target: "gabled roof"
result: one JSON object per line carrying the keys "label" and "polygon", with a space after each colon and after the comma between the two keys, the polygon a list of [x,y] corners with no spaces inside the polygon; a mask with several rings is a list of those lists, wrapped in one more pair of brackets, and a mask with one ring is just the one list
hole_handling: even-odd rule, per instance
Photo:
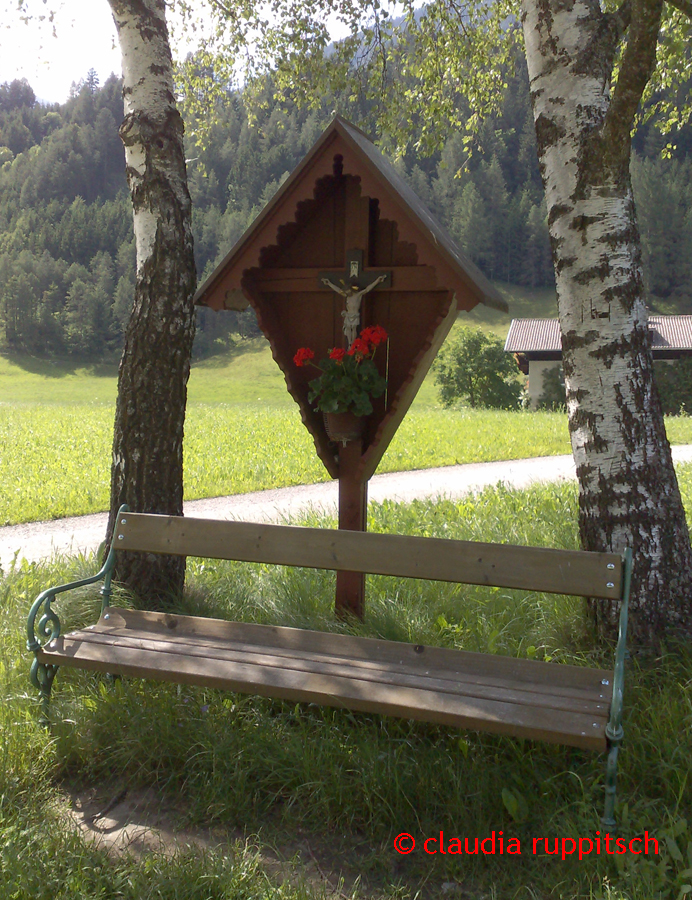
{"label": "gabled roof", "polygon": [[298,203],[312,197],[316,180],[332,172],[335,152],[343,157],[343,172],[360,177],[363,193],[378,199],[382,215],[395,221],[399,231],[399,238],[416,244],[422,264],[434,265],[438,272],[438,281],[452,290],[473,296],[474,301],[507,312],[508,308],[500,294],[459,247],[388,161],[361,130],[341,117],[336,116],[312,148],[245,233],[199,289],[195,297],[196,304],[224,307],[217,297],[219,291],[228,292],[242,290],[241,280],[245,271],[258,264],[261,247],[275,243],[278,227],[294,216]]}
{"label": "gabled roof", "polygon": [[540,351],[553,352],[561,352],[561,333],[558,319],[512,319],[504,348],[505,352],[520,352],[524,353]]}
{"label": "gabled roof", "polygon": [[[558,319],[516,319],[512,320],[504,348],[506,352],[531,354],[552,353],[561,353],[561,334]],[[651,315],[648,321],[652,350],[657,355],[670,351],[692,351],[692,315],[677,315],[663,316]]]}

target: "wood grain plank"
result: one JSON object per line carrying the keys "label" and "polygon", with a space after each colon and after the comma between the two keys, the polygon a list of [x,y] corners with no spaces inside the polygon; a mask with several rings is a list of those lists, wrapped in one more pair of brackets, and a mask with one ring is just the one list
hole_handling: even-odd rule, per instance
{"label": "wood grain plank", "polygon": [[[437,305],[439,312],[438,320],[427,345],[414,359],[410,370],[396,394],[395,401],[388,415],[380,424],[374,441],[364,454],[360,475],[365,480],[372,477],[419,389],[431,367],[433,361],[456,320],[457,311],[452,292],[438,294],[439,299]],[[427,301],[431,308],[435,308],[435,303],[429,295]]]}
{"label": "wood grain plank", "polygon": [[[608,700],[612,694],[612,671],[486,654],[476,652],[360,637],[338,633],[319,632],[283,626],[262,625],[110,607],[96,627],[105,632],[109,630],[140,631],[169,635],[173,632],[198,640],[217,640],[223,643],[231,641],[248,646],[257,645],[300,654],[319,653],[335,658],[357,659],[377,663],[392,663],[414,668],[417,672],[423,668],[434,668],[439,671],[464,672],[481,677],[494,677],[537,685],[544,684],[549,691],[558,686],[563,690],[570,689],[587,692],[600,700],[605,692]],[[611,684],[603,686],[601,680],[608,680]]]}
{"label": "wood grain plank", "polygon": [[118,517],[114,545],[119,549],[347,571],[541,591],[619,600],[622,565],[620,557],[614,554],[546,549],[385,534],[162,516],[148,514],[124,513]]}
{"label": "wood grain plank", "polygon": [[[276,657],[320,660],[329,663],[354,663],[366,670],[386,670],[415,676],[423,672],[434,672],[441,678],[449,677],[485,685],[504,685],[510,680],[520,690],[526,685],[530,690],[547,694],[559,692],[565,696],[597,703],[609,703],[612,695],[612,672],[554,664],[546,671],[546,663],[529,660],[515,660],[510,668],[506,666],[507,657],[489,657],[460,650],[448,651],[455,659],[436,664],[432,652],[421,658],[412,658],[413,654],[394,650],[392,654],[387,653],[374,657],[344,654],[341,647],[335,645],[329,651],[287,647],[264,640],[243,641],[241,632],[233,639],[166,632],[159,629],[113,627],[89,626],[88,630],[115,637],[128,638],[131,634],[176,641],[181,646],[201,646],[210,654],[218,649],[254,653],[269,652]],[[479,655],[486,664],[480,668],[474,661]],[[393,643],[395,648],[399,646],[410,649],[411,645]],[[431,651],[436,648],[422,648]]]}
{"label": "wood grain plank", "polygon": [[[319,280],[320,269],[314,268],[261,268],[252,273],[258,287],[266,293],[278,292],[323,293],[328,292]],[[392,273],[392,288],[379,288],[379,290],[403,292],[438,291],[447,292],[443,286],[438,285],[434,268],[429,266],[402,266],[396,267],[366,266],[366,272],[374,275]]]}
{"label": "wood grain plank", "polygon": [[193,644],[188,641],[142,633],[123,635],[106,634],[93,630],[71,635],[50,645],[46,652],[56,659],[56,655],[67,656],[76,654],[84,643],[111,647],[115,659],[123,647],[151,652],[152,658],[159,653],[161,668],[168,668],[167,656],[172,654],[211,660],[222,660],[231,663],[243,663],[291,671],[301,672],[407,687],[542,708],[548,715],[550,710],[566,710],[602,718],[608,716],[609,702],[580,697],[560,691],[534,691],[529,683],[519,684],[496,679],[494,684],[488,684],[467,675],[426,669],[415,671],[404,671],[393,665],[367,665],[360,661],[277,655],[271,647],[241,648]]}
{"label": "wood grain plank", "polygon": [[572,690],[601,699],[604,693],[609,700],[612,687],[601,685],[602,680],[612,681],[612,670],[598,669],[503,656],[494,656],[484,653],[369,638],[274,625],[257,625],[245,622],[230,622],[220,619],[208,619],[196,616],[174,616],[169,614],[111,607],[95,628],[103,631],[126,634],[131,631],[167,635],[175,633],[197,642],[208,641],[246,646],[272,647],[274,651],[299,655],[315,653],[334,659],[356,659],[373,663],[394,664],[419,669],[432,667],[439,671],[466,672],[480,678],[489,677],[526,681],[534,685],[544,684],[549,691],[559,684],[560,690]]}
{"label": "wood grain plank", "polygon": [[[179,683],[191,684],[294,701],[299,701],[432,722],[441,724],[537,739],[596,750],[605,750],[604,721],[600,723],[591,716],[554,710],[548,715],[541,709],[476,698],[460,697],[423,690],[299,672],[290,672],[264,667],[171,654],[167,655],[167,667],[162,667],[157,654],[125,647],[118,648],[115,659],[113,649],[80,642],[74,655],[63,657],[61,665]],[[40,661],[51,662],[51,655],[39,652]]]}

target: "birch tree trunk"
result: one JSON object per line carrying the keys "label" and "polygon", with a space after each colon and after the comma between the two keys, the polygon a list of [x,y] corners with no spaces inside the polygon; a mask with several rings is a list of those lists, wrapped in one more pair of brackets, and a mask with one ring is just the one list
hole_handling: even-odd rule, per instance
{"label": "birch tree trunk", "polygon": [[[191,225],[191,203],[188,190],[183,144],[183,122],[176,105],[164,0],[109,0],[117,29],[123,60],[125,117],[120,132],[126,155],[126,172],[131,195],[136,243],[137,265],[134,305],[126,332],[119,374],[112,461],[110,513],[107,536],[110,543],[117,508],[125,502],[134,510],[182,516],[183,490],[183,437],[187,384],[195,322],[193,300],[196,282]],[[122,553],[116,575],[151,604],[182,589],[185,572],[185,558]]]}
{"label": "birch tree trunk", "polygon": [[[653,70],[662,0],[629,0],[614,14],[604,14],[595,0],[523,0],[522,16],[538,150],[549,215],[549,226],[556,277],[570,433],[580,489],[580,532],[586,549],[619,551],[628,544],[635,550],[631,626],[635,641],[655,644],[666,629],[689,633],[692,629],[692,555],[687,527],[653,376],[641,265],[639,236],[629,173],[630,133],[641,94]],[[616,623],[609,603],[596,608],[600,631],[612,634]],[[614,54],[626,30],[627,43],[617,83],[611,94]]]}

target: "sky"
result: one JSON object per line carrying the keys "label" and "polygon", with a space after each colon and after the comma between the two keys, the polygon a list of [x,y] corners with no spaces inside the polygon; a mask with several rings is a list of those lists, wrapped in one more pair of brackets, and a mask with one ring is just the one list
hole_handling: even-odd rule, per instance
{"label": "sky", "polygon": [[[0,26],[0,83],[24,77],[28,80],[38,99],[44,102],[63,102],[68,98],[71,85],[85,78],[91,68],[95,69],[102,84],[113,71],[120,77],[122,70],[116,34],[108,3],[103,0],[55,0],[49,5],[57,10],[54,23],[58,37],[53,37],[51,27],[22,23],[12,9],[15,4],[7,0],[2,5],[2,22]],[[31,7],[41,13],[48,9],[38,0],[32,0]]]}
{"label": "sky", "polygon": [[[23,24],[15,10],[18,0],[0,0],[0,84],[19,78],[26,78],[40,101],[47,103],[64,102],[68,97],[72,83],[85,79],[90,68],[97,71],[101,85],[113,71],[118,77],[123,73],[115,28],[108,3],[104,0],[46,0],[27,0],[30,10],[40,15],[51,9],[55,10],[54,27],[57,34],[54,38],[51,25],[35,23]],[[345,30],[334,22],[330,28],[333,37],[343,36]]]}

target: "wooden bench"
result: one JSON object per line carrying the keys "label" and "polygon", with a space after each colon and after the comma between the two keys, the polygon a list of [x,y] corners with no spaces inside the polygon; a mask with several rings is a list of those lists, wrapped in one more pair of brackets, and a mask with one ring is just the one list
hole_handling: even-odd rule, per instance
{"label": "wooden bench", "polygon": [[[35,655],[31,676],[47,707],[55,672],[62,666],[197,685],[390,715],[608,752],[604,824],[613,828],[617,753],[623,735],[621,719],[631,552],[622,555],[557,550],[394,535],[136,514],[123,508],[119,513],[112,548],[102,570],[93,577],[44,591],[33,604],[28,621],[28,647]],[[604,598],[621,602],[620,631],[613,669],[603,670],[290,628],[267,626],[110,607],[111,581],[117,552],[126,550],[338,570]],[[102,580],[103,607],[99,623],[63,636],[52,604],[57,594]]]}

